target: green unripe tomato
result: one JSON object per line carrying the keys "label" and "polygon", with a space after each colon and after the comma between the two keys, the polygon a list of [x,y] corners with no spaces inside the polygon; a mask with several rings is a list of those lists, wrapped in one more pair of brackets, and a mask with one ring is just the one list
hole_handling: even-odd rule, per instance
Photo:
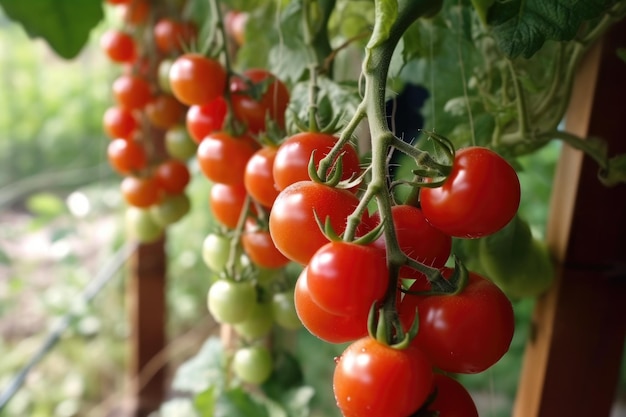
{"label": "green unripe tomato", "polygon": [[247,319],[233,325],[234,328],[237,333],[246,340],[251,341],[266,336],[270,331],[274,323],[274,318],[272,314],[272,306],[268,303],[255,303]]}
{"label": "green unripe tomato", "polygon": [[230,240],[225,236],[212,233],[207,235],[203,242],[202,251],[202,258],[208,268],[215,272],[219,272],[223,271],[227,263],[231,249],[230,244]]}
{"label": "green unripe tomato", "polygon": [[143,243],[151,243],[157,241],[163,234],[164,228],[155,221],[151,214],[149,209],[144,209],[132,206],[130,206],[126,209],[125,216],[125,224],[127,232],[131,238]]}
{"label": "green unripe tomato", "polygon": [[163,59],[160,63],[158,67],[158,84],[161,89],[165,92],[171,94],[172,91],[169,76],[170,69],[173,63],[173,59]]}
{"label": "green unripe tomato", "polygon": [[246,320],[250,315],[256,303],[256,290],[253,284],[247,281],[239,282],[223,279],[219,279],[210,287],[207,298],[207,303],[209,311],[217,322],[227,324],[235,324]]}
{"label": "green unripe tomato", "polygon": [[251,346],[238,349],[234,355],[232,364],[235,375],[240,379],[245,382],[253,384],[260,384],[267,380],[271,374],[273,366],[273,361],[270,353],[268,349],[262,346]]}
{"label": "green unripe tomato", "polygon": [[171,128],[166,131],[164,140],[167,153],[173,158],[182,161],[186,161],[196,154],[197,149],[197,145],[190,136],[185,126],[179,125]]}
{"label": "green unripe tomato", "polygon": [[187,214],[191,207],[190,199],[184,192],[179,194],[171,195],[167,195],[157,204],[150,207],[151,214],[157,223],[164,227],[177,222]]}
{"label": "green unripe tomato", "polygon": [[302,323],[298,317],[295,307],[294,300],[294,294],[293,290],[284,292],[276,293],[273,296],[271,306],[274,319],[277,324],[282,327],[289,330],[296,330],[302,327]]}

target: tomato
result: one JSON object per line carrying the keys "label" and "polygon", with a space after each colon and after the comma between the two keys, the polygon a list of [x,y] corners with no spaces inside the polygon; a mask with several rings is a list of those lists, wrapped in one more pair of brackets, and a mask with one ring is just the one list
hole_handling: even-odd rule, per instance
{"label": "tomato", "polygon": [[186,164],[183,162],[173,159],[160,163],[156,168],[154,172],[154,176],[160,187],[168,193],[173,194],[178,194],[184,191],[190,180],[190,174]]}
{"label": "tomato", "polygon": [[197,53],[187,53],[178,57],[171,66],[169,75],[172,92],[176,98],[186,105],[192,105],[196,104],[201,105],[210,102],[222,94],[226,87],[227,75],[225,70],[221,64],[216,60],[209,58]]}
{"label": "tomato", "polygon": [[425,409],[437,413],[438,417],[479,417],[476,406],[471,396],[461,383],[453,378],[442,374],[436,373],[434,376],[434,387],[436,390],[436,395],[434,399]]}
{"label": "tomato", "polygon": [[165,195],[155,204],[150,207],[151,214],[157,223],[163,226],[166,226],[177,222],[185,216],[190,211],[191,205],[189,197],[184,193],[180,193],[178,194],[173,194]]}
{"label": "tomato", "polygon": [[107,109],[103,116],[103,127],[106,134],[112,139],[116,138],[131,139],[138,126],[138,122],[132,112],[124,108],[115,106]]}
{"label": "tomato", "polygon": [[113,61],[118,63],[131,62],[136,58],[136,48],[134,38],[129,34],[119,30],[109,29],[100,37],[100,46],[106,55]]}
{"label": "tomato", "polygon": [[469,147],[457,151],[451,172],[442,186],[434,188],[422,188],[420,195],[420,203],[425,217],[433,226],[452,237],[473,238],[489,235],[503,228],[516,214],[520,200],[520,184],[516,172],[510,164],[496,153],[486,148],[478,147]]}
{"label": "tomato", "polygon": [[[317,168],[319,165],[319,161],[332,149],[338,139],[331,134],[307,132],[302,132],[287,138],[280,146],[275,159],[273,169],[274,180],[278,189],[281,190],[295,182],[310,179],[308,169],[311,154],[315,151],[314,161]],[[346,144],[342,149],[342,162],[343,172],[342,179],[347,179],[351,177],[356,177],[361,173],[359,158],[355,149],[351,144]]]}
{"label": "tomato", "polygon": [[113,140],[108,144],[107,151],[108,160],[113,169],[119,173],[125,175],[142,170],[147,166],[147,156],[145,150],[142,145],[134,141],[119,138]]}
{"label": "tomato", "polygon": [[277,152],[277,148],[272,146],[266,146],[256,151],[248,161],[245,168],[244,177],[244,184],[250,196],[264,206],[271,207],[279,192],[275,184],[273,174],[273,165]]}
{"label": "tomato", "polygon": [[340,315],[367,314],[374,303],[383,299],[388,286],[389,277],[384,252],[376,248],[343,241],[327,243],[314,254],[308,265],[308,287],[312,300],[322,308],[334,314]]}
{"label": "tomato", "polygon": [[289,259],[284,256],[275,246],[269,232],[260,228],[252,221],[247,221],[245,230],[241,237],[241,242],[245,252],[253,263],[261,267],[270,269],[275,268],[281,268],[289,263]]}
{"label": "tomato", "polygon": [[[470,272],[469,281],[463,291],[456,295],[444,295],[418,296],[405,294],[397,309],[404,325],[408,327],[415,317],[416,307],[419,315],[419,331],[412,343],[417,346],[427,355],[434,366],[446,372],[459,373],[477,373],[485,370],[494,364],[508,351],[514,331],[514,318],[511,303],[504,293],[492,282],[475,273]],[[443,268],[443,276],[450,276],[452,272],[450,268]],[[416,281],[419,290],[423,290],[421,281]],[[417,289],[412,286],[410,290]]]}
{"label": "tomato", "polygon": [[[266,119],[267,117],[276,122],[280,128],[284,128],[285,124],[285,114],[290,98],[289,92],[285,84],[271,73],[264,69],[254,68],[244,71],[243,78],[234,78],[230,86],[233,109],[236,118],[246,124],[248,129],[252,133],[258,133],[266,130]],[[261,97],[254,97],[246,80],[250,81],[258,88],[263,85],[264,87]]]}
{"label": "tomato", "polygon": [[114,81],[112,87],[115,98],[119,105],[129,110],[142,109],[152,100],[152,94],[150,85],[145,79],[138,76],[123,74]]}
{"label": "tomato", "polygon": [[165,147],[167,152],[171,157],[182,161],[186,161],[196,154],[197,150],[197,146],[188,133],[184,126],[177,125],[167,130],[165,134]]}
{"label": "tomato", "polygon": [[145,107],[145,112],[148,119],[155,127],[162,129],[169,129],[178,123],[185,114],[186,110],[184,106],[175,98],[171,95],[167,94],[160,94],[147,103]]}
{"label": "tomato", "polygon": [[235,375],[243,381],[252,384],[260,384],[267,380],[271,374],[273,367],[273,361],[270,352],[266,347],[260,346],[251,346],[238,349],[234,355],[232,364]]}
{"label": "tomato", "polygon": [[245,40],[245,28],[248,18],[248,14],[240,11],[231,10],[226,13],[224,17],[225,28],[228,34],[234,41],[236,45],[240,46],[244,44]]}
{"label": "tomato", "polygon": [[207,266],[209,268],[213,271],[218,273],[224,270],[227,264],[231,248],[230,240],[225,236],[212,233],[206,236],[203,242],[202,251],[202,256],[203,260]]}
{"label": "tomato", "polygon": [[209,199],[209,205],[212,213],[216,221],[227,227],[232,229],[236,228],[241,212],[243,209],[247,195],[245,188],[239,185],[229,185],[217,183],[211,187]]}
{"label": "tomato", "polygon": [[118,6],[121,13],[121,17],[124,22],[134,25],[138,25],[142,24],[146,22],[148,18],[150,10],[150,5],[148,0],[130,0],[129,2],[121,4]]}
{"label": "tomato", "polygon": [[153,29],[155,44],[160,51],[166,53],[179,51],[190,44],[197,37],[197,28],[193,22],[189,21],[176,21],[169,18],[165,17],[158,20]]}
{"label": "tomato", "polygon": [[271,304],[266,302],[255,302],[249,315],[246,319],[233,325],[235,330],[239,336],[248,341],[250,341],[264,337],[271,331],[274,323]]}
{"label": "tomato", "polygon": [[247,319],[251,313],[256,301],[257,294],[254,285],[248,281],[233,281],[225,279],[220,279],[213,283],[210,287],[207,298],[207,303],[209,311],[217,322],[227,324],[235,324],[243,321]]}
{"label": "tomato", "polygon": [[156,222],[152,216],[149,210],[132,206],[127,206],[125,214],[125,223],[126,229],[131,239],[135,239],[142,243],[151,243],[156,241],[162,237],[164,232],[163,227]]}
{"label": "tomato", "polygon": [[349,345],[336,363],[333,379],[333,388],[337,405],[345,417],[407,417],[419,409],[424,403],[431,391],[434,377],[431,365],[424,354],[417,348],[410,346],[405,349],[398,349],[385,345],[370,337],[364,337]]}
{"label": "tomato", "polygon": [[[443,267],[451,254],[452,238],[430,225],[426,220],[420,209],[409,205],[397,205],[392,207],[392,216],[397,240],[403,252],[418,262],[437,268]],[[420,277],[420,273],[408,267],[402,267],[400,271],[400,277],[414,279]],[[385,239],[384,234],[372,244],[385,251]],[[378,224],[380,220],[377,212],[372,217],[372,221]]]}
{"label": "tomato", "polygon": [[243,137],[234,137],[226,132],[217,132],[209,135],[199,144],[197,152],[198,163],[203,174],[209,179],[214,182],[232,185],[244,185],[244,173],[248,161],[256,151],[252,144],[254,139]]}
{"label": "tomato", "polygon": [[193,105],[188,108],[186,115],[186,125],[189,133],[196,143],[201,143],[206,136],[222,129],[227,112],[227,103],[223,96],[218,96],[217,98],[203,105]]}
{"label": "tomato", "polygon": [[150,207],[150,206],[159,202],[162,195],[162,191],[157,180],[152,177],[144,177],[126,176],[121,183],[121,192],[126,202],[133,206],[144,208]]}
{"label": "tomato", "polygon": [[298,317],[305,328],[313,335],[329,343],[344,343],[358,339],[367,335],[367,324],[368,314],[356,314],[347,316],[335,315],[323,309],[312,300],[308,287],[307,276],[307,268],[304,268],[297,280],[294,292],[294,303]]}
{"label": "tomato", "polygon": [[274,293],[271,302],[272,315],[276,324],[288,330],[296,330],[302,327],[302,324],[296,311],[293,291],[287,291],[283,292]]}
{"label": "tomato", "polygon": [[269,224],[270,233],[277,248],[288,258],[302,264],[307,264],[316,251],[329,241],[321,231],[315,219],[315,212],[323,224],[328,217],[335,233],[342,234],[346,227],[346,219],[355,209],[359,203],[358,198],[349,191],[331,187],[310,181],[302,181],[293,184],[283,190],[276,199],[270,213]]}

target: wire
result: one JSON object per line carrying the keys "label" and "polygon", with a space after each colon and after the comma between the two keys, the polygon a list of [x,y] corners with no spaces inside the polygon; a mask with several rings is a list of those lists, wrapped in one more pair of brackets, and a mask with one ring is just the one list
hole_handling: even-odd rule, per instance
{"label": "wire", "polygon": [[[71,310],[67,312],[50,333],[39,349],[21,369],[10,382],[8,386],[0,395],[0,413],[3,410],[12,398],[19,390],[23,385],[29,373],[45,356],[57,343],[65,331],[72,323],[76,317],[76,312]],[[112,257],[105,264],[95,277],[85,288],[81,295],[81,300],[87,303],[94,299],[95,297],[116,274],[136,249],[137,243],[127,243],[116,251]]]}

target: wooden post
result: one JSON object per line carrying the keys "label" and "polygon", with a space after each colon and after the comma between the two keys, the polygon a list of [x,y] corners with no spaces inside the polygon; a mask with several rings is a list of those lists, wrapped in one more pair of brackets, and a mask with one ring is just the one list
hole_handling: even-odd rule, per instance
{"label": "wooden post", "polygon": [[166,340],[165,330],[166,318],[166,299],[165,295],[166,277],[165,237],[153,243],[139,245],[134,255],[131,259],[128,286],[128,305],[131,333],[131,351],[129,367],[131,390],[134,401],[130,415],[134,417],[146,417],[152,412],[158,409],[164,399],[165,387],[165,368],[160,368],[147,380],[143,380],[140,376],[145,366],[164,349]]}
{"label": "wooden post", "polygon": [[[597,179],[598,165],[580,152],[565,146],[556,173],[547,235],[547,239],[558,266],[556,285],[538,301],[534,314],[530,337],[524,359],[520,384],[514,408],[514,417],[608,417],[614,401],[626,331],[626,185],[606,189]],[[621,22],[589,52],[578,74],[566,120],[566,130],[582,137],[597,136],[607,140],[611,154],[626,152],[624,133],[626,85],[626,64],[617,58],[616,47],[626,47],[626,22]]]}

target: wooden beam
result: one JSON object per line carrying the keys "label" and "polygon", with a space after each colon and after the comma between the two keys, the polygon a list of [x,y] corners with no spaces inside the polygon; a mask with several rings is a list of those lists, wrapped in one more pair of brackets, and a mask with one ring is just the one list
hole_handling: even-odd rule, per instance
{"label": "wooden beam", "polygon": [[166,299],[165,295],[166,279],[166,266],[165,237],[153,243],[139,245],[130,263],[130,271],[128,285],[127,300],[131,330],[130,345],[131,350],[129,368],[129,378],[131,386],[131,394],[133,398],[130,414],[134,417],[146,417],[152,412],[158,409],[164,399],[165,391],[165,369],[161,368],[150,374],[150,378],[146,380],[142,377],[144,368],[158,355],[163,351],[166,341]]}
{"label": "wooden beam", "polygon": [[[538,300],[523,365],[519,389],[514,408],[514,417],[550,417],[557,416],[580,417],[608,417],[614,400],[626,330],[626,186],[622,185],[612,188],[603,187],[597,179],[598,165],[579,151],[564,147],[557,169],[547,235],[547,239],[558,266],[557,281],[553,288]],[[607,140],[611,154],[626,152],[626,142],[623,138],[626,88],[626,65],[617,58],[616,47],[626,47],[626,26],[623,21],[589,52],[579,71],[566,120],[566,130],[582,137],[597,136]]]}

